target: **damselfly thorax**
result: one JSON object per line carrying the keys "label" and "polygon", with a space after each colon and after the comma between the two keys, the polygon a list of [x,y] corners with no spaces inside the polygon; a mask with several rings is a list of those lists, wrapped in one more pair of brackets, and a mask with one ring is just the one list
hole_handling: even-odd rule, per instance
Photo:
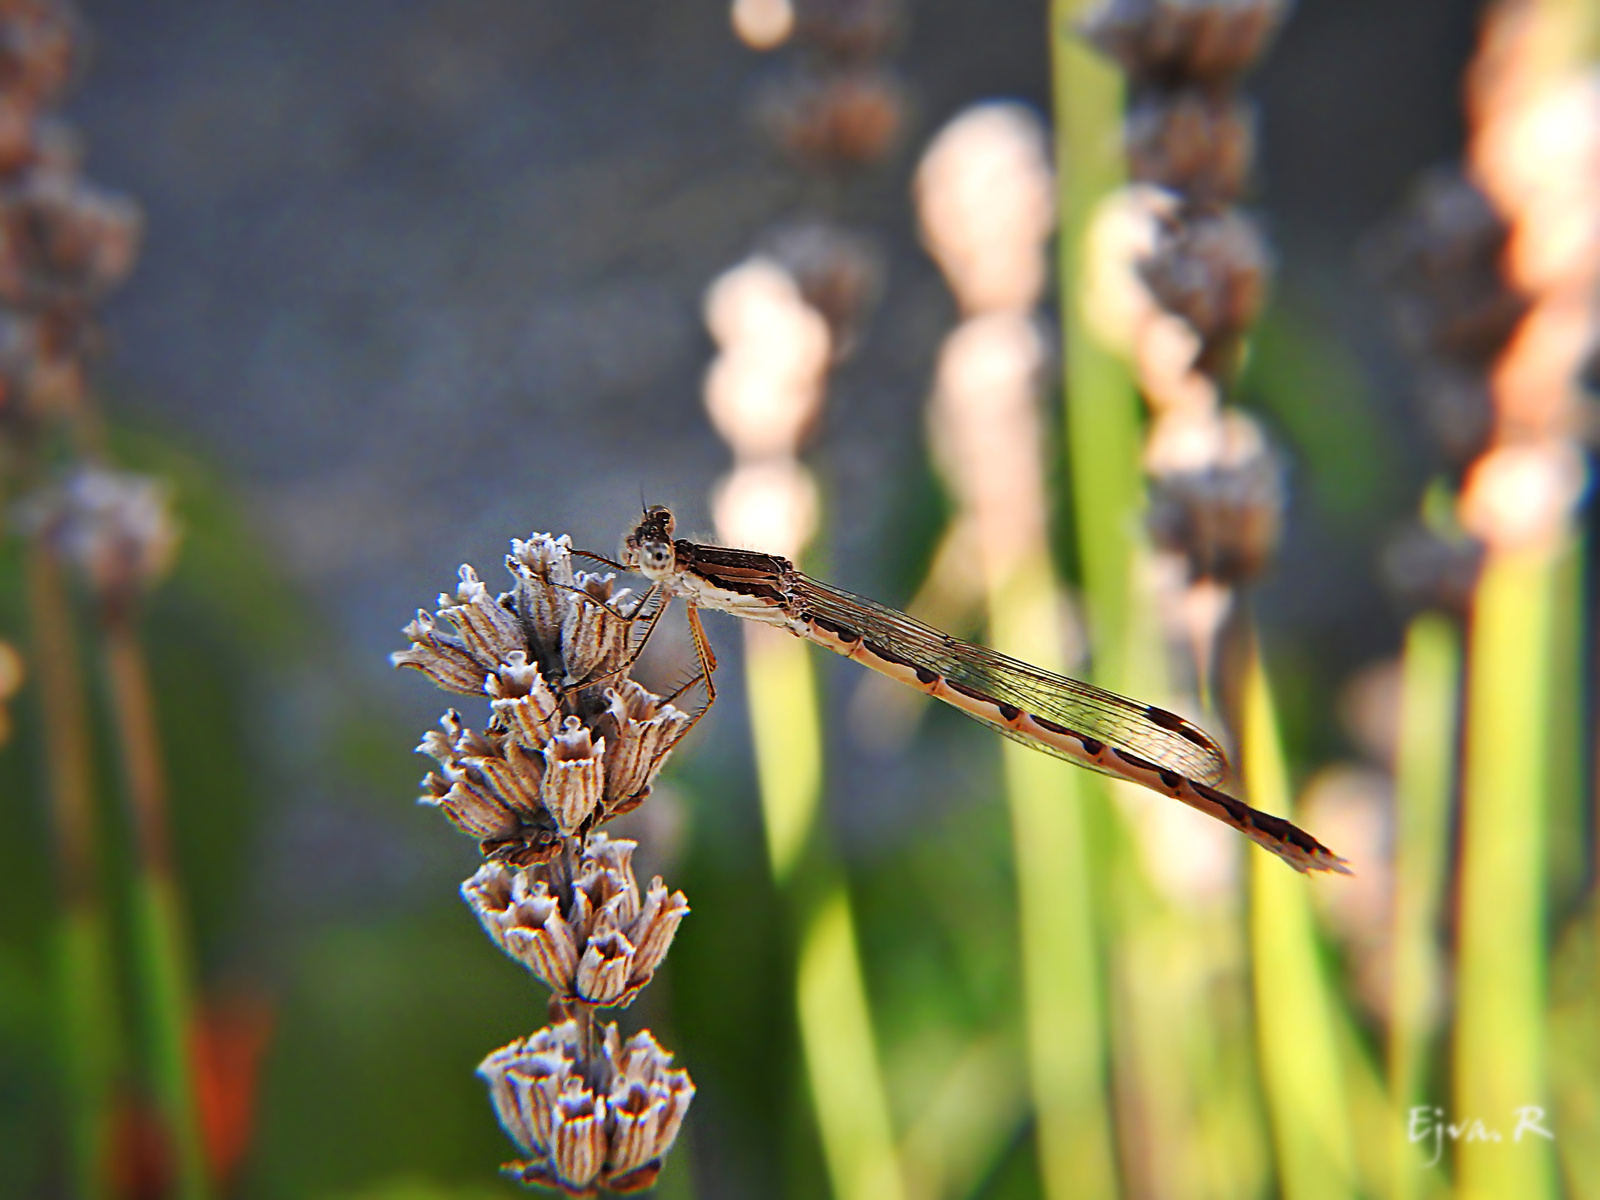
{"label": "damselfly thorax", "polygon": [[715,700],[715,659],[697,615],[702,607],[782,628],[947,703],[1019,742],[1088,768],[1166,794],[1232,826],[1298,869],[1348,872],[1344,860],[1290,822],[1255,809],[1221,790],[1229,769],[1221,748],[1200,728],[1178,715],[1038,668],[933,629],[896,610],[811,579],[783,557],[675,539],[672,513],[660,506],[650,508],[625,541],[620,567],[646,575],[661,592],[640,645],[671,598],[684,599],[709,705]]}

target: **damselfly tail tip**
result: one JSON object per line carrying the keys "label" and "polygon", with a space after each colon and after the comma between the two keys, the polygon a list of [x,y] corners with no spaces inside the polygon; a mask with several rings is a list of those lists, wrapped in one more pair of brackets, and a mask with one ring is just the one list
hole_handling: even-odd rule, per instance
{"label": "damselfly tail tip", "polygon": [[1310,846],[1302,845],[1297,841],[1288,841],[1266,836],[1254,838],[1258,843],[1269,850],[1302,874],[1324,871],[1353,877],[1354,873],[1346,860],[1301,831],[1296,830]]}

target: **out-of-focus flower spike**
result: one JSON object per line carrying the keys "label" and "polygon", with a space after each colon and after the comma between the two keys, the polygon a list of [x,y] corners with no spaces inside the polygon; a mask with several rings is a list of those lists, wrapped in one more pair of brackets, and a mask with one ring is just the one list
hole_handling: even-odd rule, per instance
{"label": "out-of-focus flower spike", "polygon": [[1123,136],[1130,180],[1180,192],[1192,203],[1207,206],[1226,204],[1239,198],[1248,180],[1255,149],[1255,124],[1252,106],[1233,97],[1190,87],[1173,93],[1148,94],[1135,98],[1124,117]]}
{"label": "out-of-focus flower spike", "polygon": [[90,467],[74,471],[58,483],[42,489],[19,505],[19,525],[50,542],[62,559],[75,566],[102,602],[114,606],[128,604],[166,575],[174,561],[180,534],[170,510],[170,495],[164,483],[151,477]]}
{"label": "out-of-focus flower spike", "polygon": [[1103,52],[1117,61],[1128,75],[1141,82],[1194,81],[1223,86],[1249,67],[1262,53],[1288,7],[1286,0],[1109,0],[1085,19],[1082,28],[1085,36]]}

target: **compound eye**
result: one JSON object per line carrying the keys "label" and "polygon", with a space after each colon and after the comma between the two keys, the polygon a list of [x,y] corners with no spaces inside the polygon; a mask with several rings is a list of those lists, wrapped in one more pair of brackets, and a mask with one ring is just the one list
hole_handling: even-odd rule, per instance
{"label": "compound eye", "polygon": [[671,549],[668,545],[658,542],[646,543],[643,549],[643,556],[647,565],[656,570],[666,570],[671,566],[673,558]]}

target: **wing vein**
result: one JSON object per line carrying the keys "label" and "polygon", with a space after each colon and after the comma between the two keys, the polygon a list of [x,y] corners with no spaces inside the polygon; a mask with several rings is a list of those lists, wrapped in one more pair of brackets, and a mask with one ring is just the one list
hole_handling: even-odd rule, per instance
{"label": "wing vein", "polygon": [[[1068,677],[1057,675],[993,650],[952,637],[891,608],[818,581],[795,571],[785,572],[784,587],[795,609],[847,627],[904,659],[940,673],[951,683],[960,684],[1028,712],[1209,786],[1221,785],[1228,773],[1226,757],[1214,741],[1195,726],[1177,716]],[[1022,741],[1048,751],[1050,747],[1027,738]],[[1151,715],[1159,712],[1162,724]]]}

